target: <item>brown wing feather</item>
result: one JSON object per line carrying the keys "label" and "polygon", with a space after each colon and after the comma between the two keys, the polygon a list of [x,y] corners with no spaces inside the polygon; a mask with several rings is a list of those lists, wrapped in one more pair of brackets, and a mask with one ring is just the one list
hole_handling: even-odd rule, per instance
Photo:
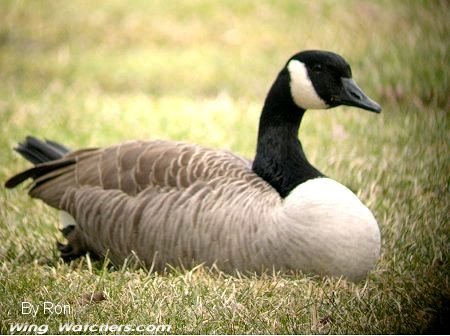
{"label": "brown wing feather", "polygon": [[53,207],[60,208],[60,202],[65,192],[70,188],[79,188],[83,186],[99,187],[105,190],[119,190],[131,196],[135,195],[149,187],[154,187],[166,190],[175,189],[180,190],[188,187],[198,180],[211,181],[216,177],[225,175],[229,172],[239,175],[250,170],[250,162],[226,151],[219,151],[207,149],[199,146],[179,142],[161,141],[140,141],[128,142],[102,149],[92,149],[73,152],[62,159],[37,166],[12,178],[6,185],[12,187],[30,177],[35,180],[30,190],[30,196],[41,199]]}
{"label": "brown wing feather", "polygon": [[149,187],[134,197],[119,190],[105,190],[99,187],[83,186],[79,188],[69,188],[61,200],[61,208],[75,217],[77,221],[76,231],[78,238],[88,251],[100,256],[107,255],[115,263],[119,265],[134,252],[149,267],[162,270],[166,264],[190,266],[197,262],[203,262],[209,265],[216,263],[222,270],[229,271],[240,267],[252,271],[260,270],[262,266],[271,267],[271,260],[265,257],[261,247],[270,236],[271,229],[269,212],[280,205],[281,200],[277,193],[265,182],[246,168],[246,180],[225,176],[216,176],[207,182],[198,179],[186,189],[167,188],[163,190],[158,187]]}
{"label": "brown wing feather", "polygon": [[218,151],[179,142],[158,141],[130,142],[102,149],[86,150],[71,153],[63,159],[38,166],[13,178],[11,184],[22,181],[28,177],[35,179],[30,194],[59,209],[66,211],[76,219],[76,225],[66,237],[72,250],[76,256],[87,250],[99,256],[107,254],[115,262],[119,264],[132,253],[137,253],[147,266],[162,269],[166,263],[188,266],[197,261],[211,264],[215,262],[226,271],[244,266],[249,270],[257,270],[266,264],[271,266],[271,260],[264,255],[264,244],[271,236],[271,226],[264,222],[272,217],[267,213],[280,205],[281,199],[269,184],[252,172],[251,162],[226,151]]}

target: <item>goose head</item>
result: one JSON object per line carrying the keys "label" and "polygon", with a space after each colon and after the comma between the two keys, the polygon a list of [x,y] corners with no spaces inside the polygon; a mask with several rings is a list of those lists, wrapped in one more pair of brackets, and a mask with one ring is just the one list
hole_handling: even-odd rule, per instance
{"label": "goose head", "polygon": [[380,105],[367,96],[359,87],[352,78],[352,72],[348,63],[339,55],[332,52],[324,51],[309,50],[298,53],[289,60],[285,68],[289,75],[289,80],[290,92],[293,100],[296,105],[303,110],[312,109],[325,109],[343,105],[358,107],[370,111],[378,113],[381,111]]}
{"label": "goose head", "polygon": [[367,96],[358,86],[352,78],[352,72],[350,66],[340,55],[327,51],[308,50],[297,53],[289,59],[278,75],[267,95],[260,118],[256,153],[252,167],[253,171],[273,186],[284,199],[295,187],[307,181],[324,175],[309,163],[298,139],[298,133],[301,121],[305,111],[309,109],[326,109],[342,105],[354,106],[362,109],[379,113],[381,109],[380,105]]}

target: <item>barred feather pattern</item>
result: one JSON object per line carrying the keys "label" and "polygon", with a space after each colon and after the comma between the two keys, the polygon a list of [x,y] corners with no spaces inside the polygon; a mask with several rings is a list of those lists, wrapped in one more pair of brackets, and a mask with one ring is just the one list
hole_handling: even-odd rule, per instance
{"label": "barred feather pattern", "polygon": [[251,162],[226,151],[211,150],[195,145],[165,141],[149,141],[145,142],[129,142],[103,149],[72,152],[62,160],[76,159],[74,164],[54,171],[37,179],[30,193],[57,208],[68,212],[76,219],[78,235],[86,249],[98,255],[108,255],[115,263],[120,263],[133,252],[149,266],[159,269],[168,264],[190,266],[199,261],[208,264],[217,263],[222,270],[244,269],[255,272],[279,263],[284,258],[273,251],[285,250],[276,234],[276,226],[272,219],[274,209],[282,205],[282,200],[272,187],[251,171]]}

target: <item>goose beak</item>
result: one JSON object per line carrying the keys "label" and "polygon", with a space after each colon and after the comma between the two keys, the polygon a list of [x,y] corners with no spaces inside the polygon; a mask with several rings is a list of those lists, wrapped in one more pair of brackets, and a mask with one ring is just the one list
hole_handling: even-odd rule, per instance
{"label": "goose beak", "polygon": [[339,95],[338,100],[342,105],[353,106],[378,113],[382,112],[381,111],[381,106],[370,98],[361,90],[353,79],[349,78],[341,78],[342,84],[342,89]]}

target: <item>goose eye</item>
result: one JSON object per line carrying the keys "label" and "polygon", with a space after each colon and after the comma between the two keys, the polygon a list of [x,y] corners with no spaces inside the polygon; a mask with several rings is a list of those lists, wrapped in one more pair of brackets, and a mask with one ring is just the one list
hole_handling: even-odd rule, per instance
{"label": "goose eye", "polygon": [[312,68],[313,71],[316,72],[321,72],[323,69],[321,64],[314,64]]}

